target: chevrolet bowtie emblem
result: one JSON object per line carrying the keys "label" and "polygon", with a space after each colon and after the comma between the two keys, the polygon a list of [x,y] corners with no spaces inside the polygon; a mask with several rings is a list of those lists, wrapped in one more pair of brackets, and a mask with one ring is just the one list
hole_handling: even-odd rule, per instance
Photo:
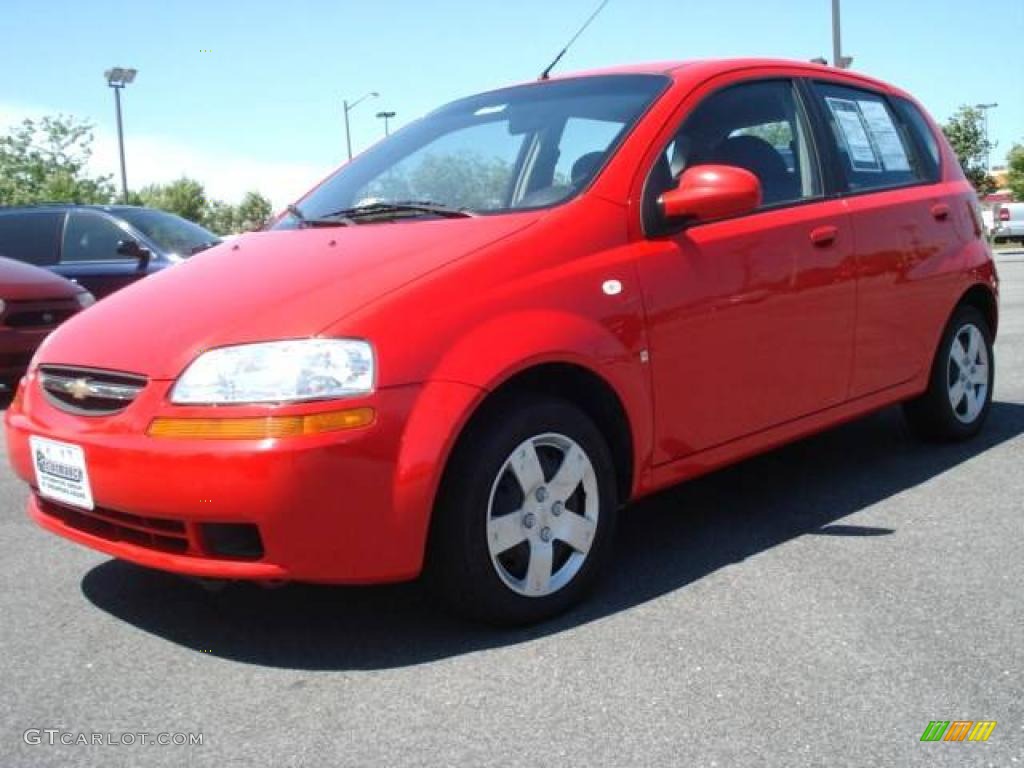
{"label": "chevrolet bowtie emblem", "polygon": [[92,391],[87,379],[83,378],[79,378],[69,382],[65,385],[67,393],[71,395],[76,400],[84,400]]}

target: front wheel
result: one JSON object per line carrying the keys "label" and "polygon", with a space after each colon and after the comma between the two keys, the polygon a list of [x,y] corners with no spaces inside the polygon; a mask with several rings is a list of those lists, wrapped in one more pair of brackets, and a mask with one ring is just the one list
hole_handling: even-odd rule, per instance
{"label": "front wheel", "polygon": [[983,313],[973,306],[961,306],[954,313],[943,335],[933,365],[928,390],[920,397],[906,404],[904,410],[911,427],[923,437],[942,440],[962,440],[974,436],[981,429],[990,408],[994,381],[994,356],[989,325]]}
{"label": "front wheel", "polygon": [[447,469],[435,513],[428,570],[441,598],[458,612],[496,624],[521,624],[539,621],[561,612],[578,600],[592,584],[608,557],[617,507],[614,468],[606,441],[590,419],[572,404],[552,397],[512,400],[489,408],[463,435]]}

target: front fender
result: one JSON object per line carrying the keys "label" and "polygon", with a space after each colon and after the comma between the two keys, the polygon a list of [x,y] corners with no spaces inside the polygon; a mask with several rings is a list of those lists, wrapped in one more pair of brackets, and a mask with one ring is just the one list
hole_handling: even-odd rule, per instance
{"label": "front fender", "polygon": [[[646,362],[646,340],[641,315],[625,306],[622,315],[615,315],[604,324],[570,312],[546,309],[513,311],[491,319],[471,329],[448,348],[429,375],[429,380],[456,382],[472,386],[481,392],[481,397],[470,406],[474,411],[486,394],[495,390],[516,375],[534,367],[552,363],[573,365],[590,372],[608,385],[622,404],[632,435],[634,468],[648,467],[652,441],[652,415],[648,366]],[[634,477],[634,491],[641,475],[638,471]],[[464,414],[463,425],[471,414]]]}

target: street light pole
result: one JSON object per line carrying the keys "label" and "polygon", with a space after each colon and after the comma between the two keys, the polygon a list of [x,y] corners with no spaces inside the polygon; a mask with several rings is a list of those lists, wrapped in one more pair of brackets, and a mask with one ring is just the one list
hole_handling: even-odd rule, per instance
{"label": "street light pole", "polygon": [[350,129],[349,113],[362,102],[369,98],[376,98],[380,94],[376,92],[369,92],[350,104],[347,100],[343,100],[344,122],[345,126],[347,154],[349,161],[353,157]]}
{"label": "street light pole", "polygon": [[837,68],[842,68],[841,37],[840,8],[840,0],[832,0],[832,27],[833,49],[833,66]]}
{"label": "street light pole", "polygon": [[383,111],[377,113],[376,117],[384,120],[385,133],[385,137],[389,136],[389,120],[396,116],[396,111]]}
{"label": "street light pole", "polygon": [[122,202],[127,202],[127,187],[122,115],[120,93],[125,86],[133,81],[138,71],[134,69],[116,67],[104,72],[109,87],[114,89],[117,133],[119,148]]}
{"label": "street light pole", "polygon": [[986,172],[991,172],[990,157],[989,132],[989,110],[999,107],[998,103],[984,103],[974,106],[983,114],[983,127],[985,144],[986,160]]}

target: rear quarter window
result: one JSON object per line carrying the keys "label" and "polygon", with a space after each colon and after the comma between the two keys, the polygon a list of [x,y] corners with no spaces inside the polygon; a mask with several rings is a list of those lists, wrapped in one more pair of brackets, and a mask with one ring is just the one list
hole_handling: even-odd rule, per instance
{"label": "rear quarter window", "polygon": [[41,211],[35,212],[0,214],[0,256],[36,265],[44,266],[56,264],[63,213],[58,211]]}
{"label": "rear quarter window", "polygon": [[884,96],[870,91],[825,83],[816,83],[815,90],[832,137],[839,162],[850,192],[860,192],[908,185],[930,180],[930,175],[902,119],[893,112]]}

